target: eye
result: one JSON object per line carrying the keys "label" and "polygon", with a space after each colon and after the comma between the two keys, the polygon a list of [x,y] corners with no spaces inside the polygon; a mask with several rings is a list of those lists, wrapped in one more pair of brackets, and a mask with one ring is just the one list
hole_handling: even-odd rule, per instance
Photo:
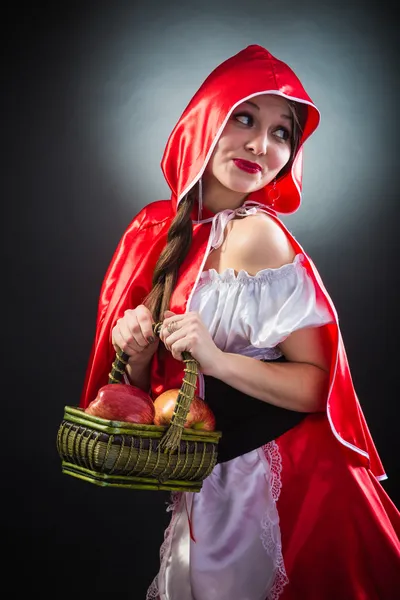
{"label": "eye", "polygon": [[275,135],[280,139],[283,141],[287,141],[291,139],[291,134],[289,130],[287,128],[283,127],[280,127],[275,130]]}
{"label": "eye", "polygon": [[242,113],[237,113],[232,117],[236,119],[236,120],[244,125],[250,126],[251,127],[254,123],[254,119],[252,115],[248,113],[244,112],[240,112]]}

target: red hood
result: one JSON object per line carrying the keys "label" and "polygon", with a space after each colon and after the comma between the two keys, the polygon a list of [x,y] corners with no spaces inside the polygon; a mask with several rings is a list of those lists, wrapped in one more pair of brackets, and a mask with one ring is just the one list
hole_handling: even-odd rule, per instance
{"label": "red hood", "polygon": [[[210,74],[193,97],[184,111],[168,140],[161,165],[164,175],[171,190],[174,211],[179,202],[198,180],[202,175],[218,140],[233,110],[245,100],[263,93],[275,94],[308,106],[307,117],[299,148],[291,170],[279,180],[280,198],[274,203],[273,210],[279,213],[293,213],[299,208],[301,201],[302,177],[302,144],[316,130],[321,115],[292,69],[261,46],[251,45],[225,61]],[[251,195],[251,199],[270,207],[268,193],[270,185]]]}

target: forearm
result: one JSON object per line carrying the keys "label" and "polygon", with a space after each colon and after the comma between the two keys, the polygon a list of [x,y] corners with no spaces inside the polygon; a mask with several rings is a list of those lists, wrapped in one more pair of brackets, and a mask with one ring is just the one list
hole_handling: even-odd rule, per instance
{"label": "forearm", "polygon": [[292,362],[279,363],[275,362],[265,363],[252,358],[230,353],[221,352],[221,356],[217,363],[213,372],[208,374],[221,380],[242,392],[265,402],[288,409],[303,412],[316,412],[324,410],[328,391],[329,377],[328,373],[319,367],[308,363]]}
{"label": "forearm", "polygon": [[131,361],[127,363],[126,369],[126,373],[129,380],[132,385],[139,388],[148,393],[150,386],[151,358],[149,361],[143,362]]}

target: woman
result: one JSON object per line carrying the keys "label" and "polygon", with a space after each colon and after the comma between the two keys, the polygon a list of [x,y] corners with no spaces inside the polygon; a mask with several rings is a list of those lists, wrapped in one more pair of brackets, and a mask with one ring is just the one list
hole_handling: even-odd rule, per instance
{"label": "woman", "polygon": [[[216,67],[193,97],[170,136],[161,166],[172,193],[171,200],[151,203],[137,215],[122,238],[105,277],[100,297],[96,336],[80,405],[86,407],[106,380],[117,346],[130,356],[126,377],[135,385],[151,391],[154,398],[167,389],[180,387],[183,375],[182,351],[189,350],[200,365],[198,392],[224,420],[236,409],[236,423],[256,425],[247,414],[251,399],[259,407],[275,407],[278,411],[301,415],[297,425],[285,428],[273,439],[268,432],[269,421],[257,418],[257,440],[252,439],[252,426],[247,430],[247,451],[230,450],[205,481],[200,493],[174,495],[172,518],[162,547],[160,571],[146,597],[170,600],[357,599],[390,599],[399,591],[399,514],[378,481],[386,477],[354,391],[334,307],[313,263],[276,215],[297,211],[301,200],[302,145],[320,123],[318,110],[291,69],[260,46],[250,46]],[[208,393],[213,381],[234,389],[242,401],[234,404]],[[152,322],[162,320],[161,342],[152,338]]]}

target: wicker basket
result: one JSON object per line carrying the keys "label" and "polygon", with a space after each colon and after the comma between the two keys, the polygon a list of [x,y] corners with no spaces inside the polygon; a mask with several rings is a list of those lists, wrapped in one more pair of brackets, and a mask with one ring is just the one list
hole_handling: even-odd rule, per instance
{"label": "wicker basket", "polygon": [[[190,354],[185,352],[183,356],[186,368],[175,411],[170,426],[164,427],[106,420],[86,414],[83,409],[70,406],[65,406],[64,417],[59,428],[57,438],[57,449],[62,461],[62,472],[97,485],[136,489],[186,491],[197,492],[201,490],[203,480],[210,474],[216,463],[218,444],[222,432],[187,429],[183,427],[195,392],[198,369],[197,363]],[[116,356],[109,378],[109,383],[121,383],[128,358],[121,350]],[[161,323],[153,326],[155,333],[159,334]]]}

